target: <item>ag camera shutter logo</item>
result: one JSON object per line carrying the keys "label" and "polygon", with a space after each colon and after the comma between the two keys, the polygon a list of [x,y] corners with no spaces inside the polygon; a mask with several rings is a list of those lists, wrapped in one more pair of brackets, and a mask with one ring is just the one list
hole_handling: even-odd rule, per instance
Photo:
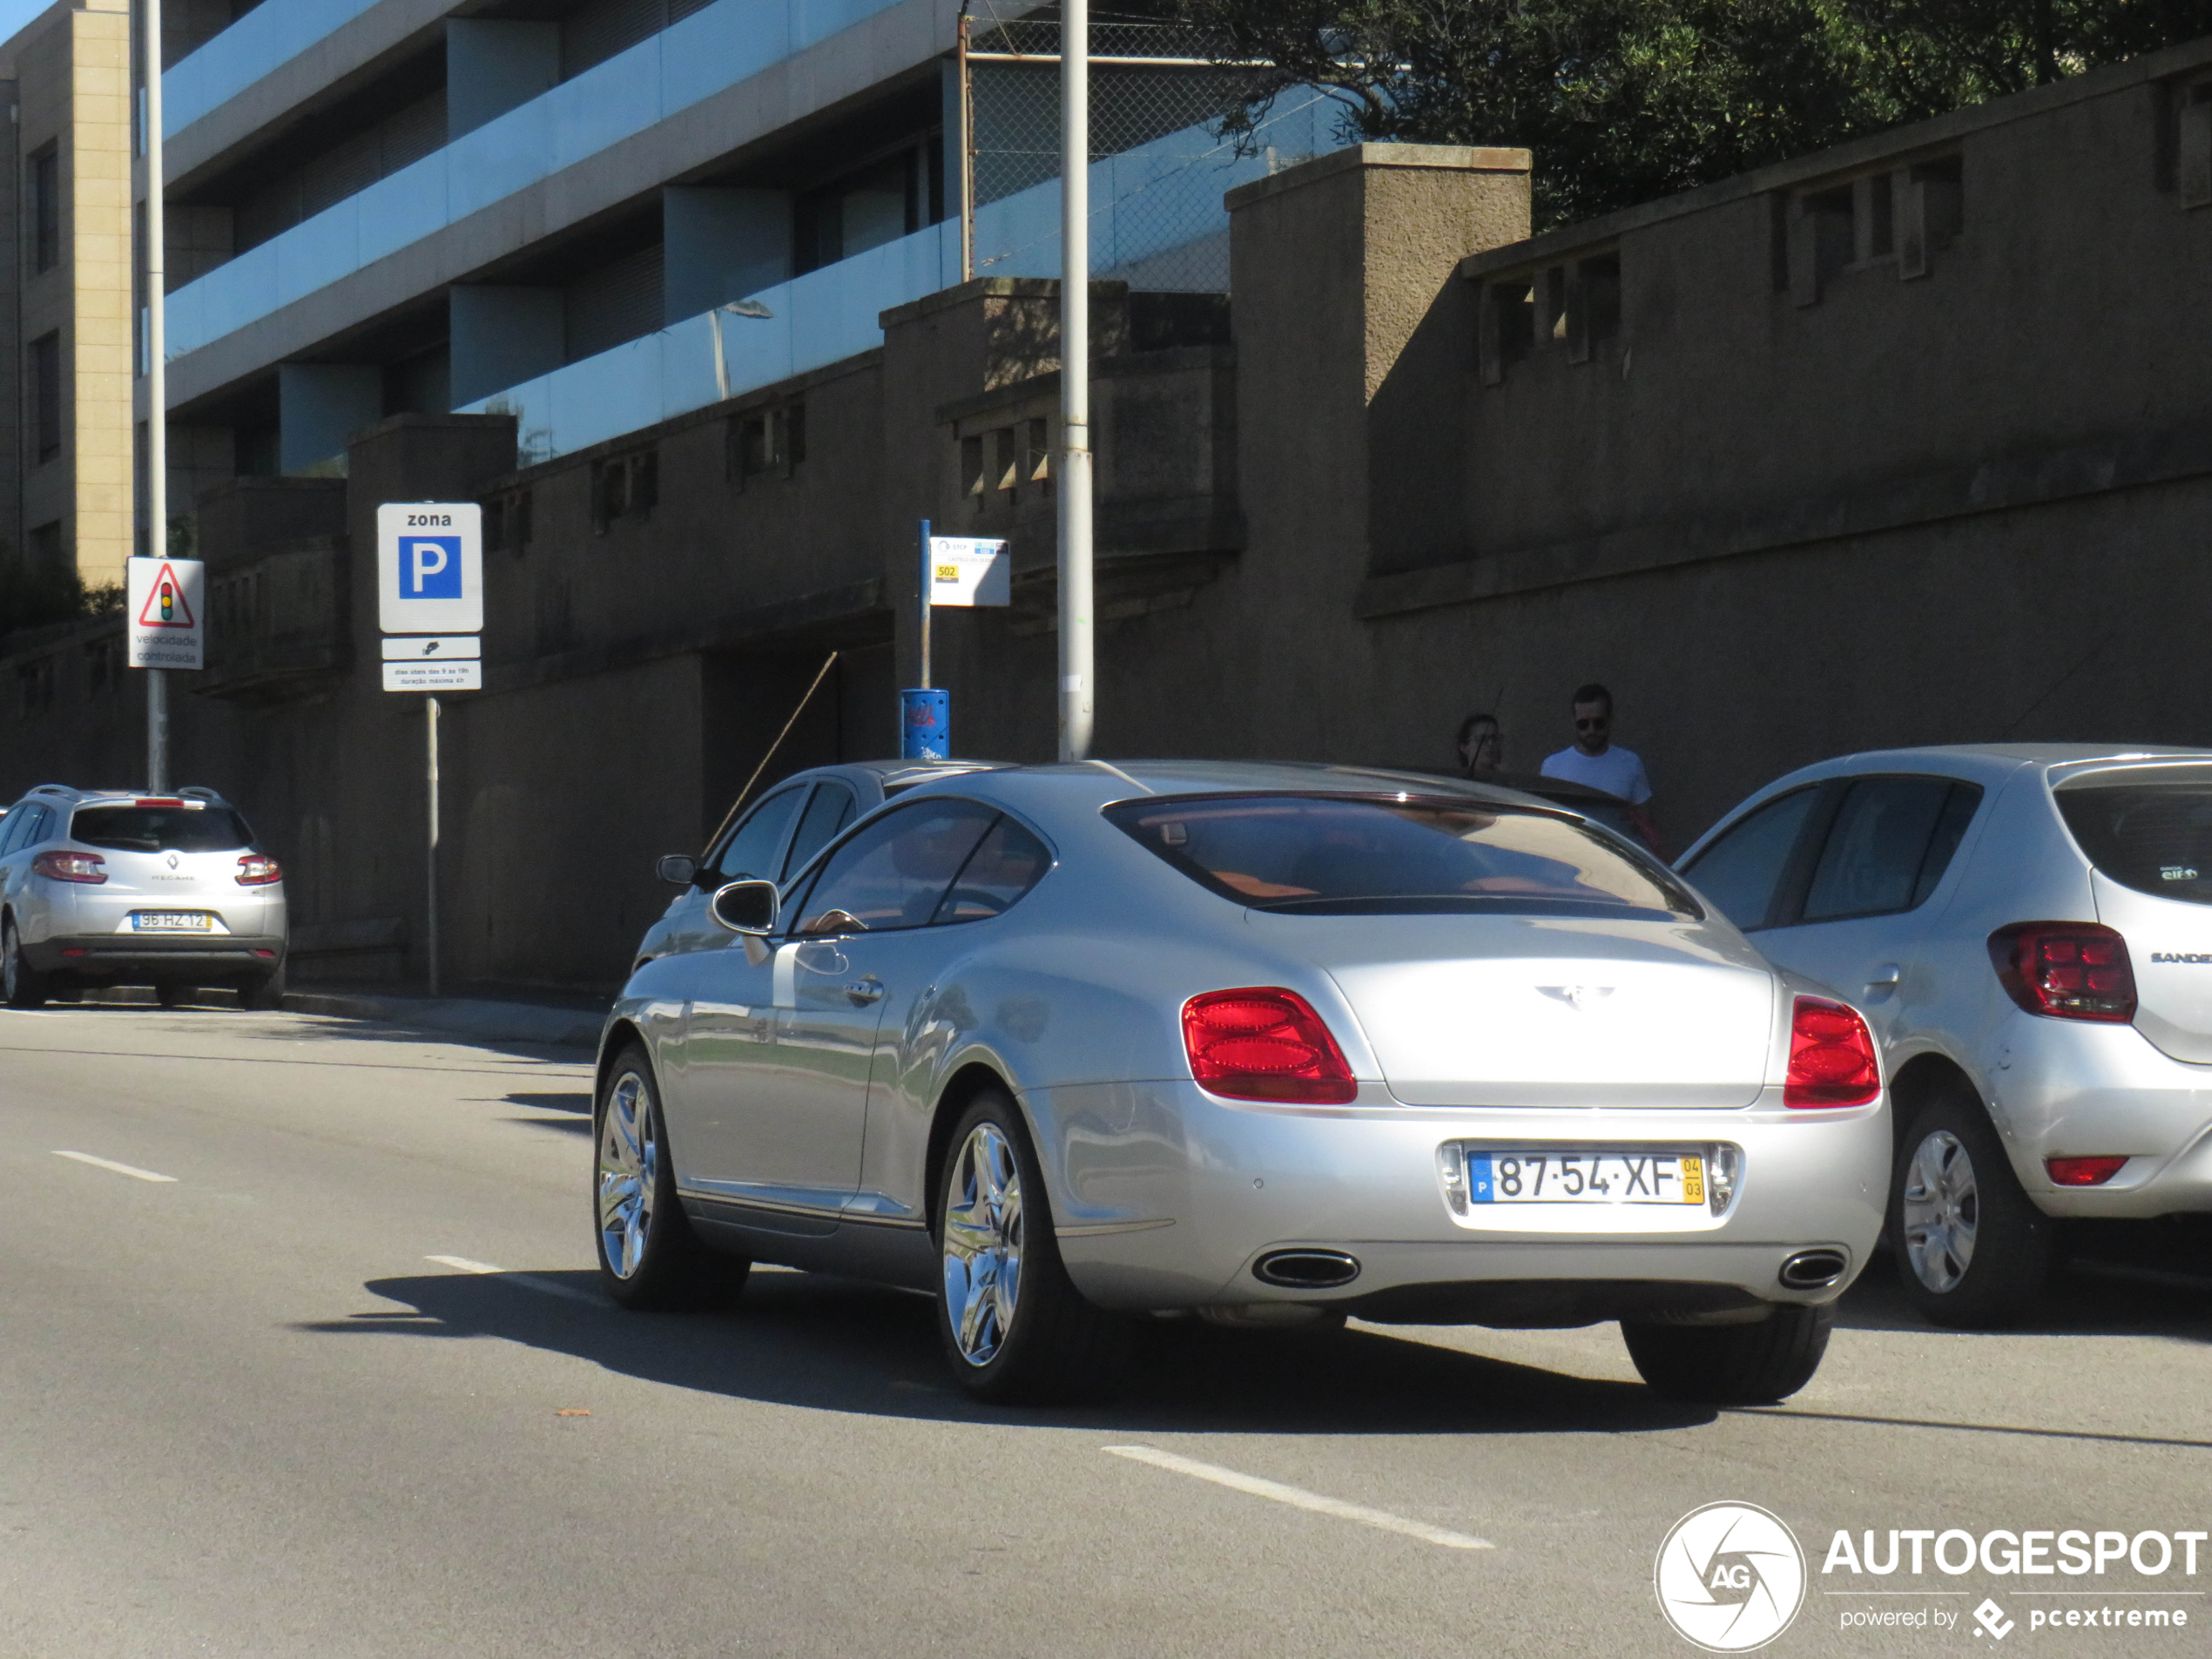
{"label": "ag camera shutter logo", "polygon": [[1679,1635],[1710,1653],[1741,1653],[1764,1647],[1786,1630],[1801,1608],[1807,1586],[1804,1552],[1786,1524],[1767,1510],[1739,1502],[1716,1502],[1692,1511],[1676,1523],[1661,1545],[1655,1566],[1655,1589],[1662,1614]]}

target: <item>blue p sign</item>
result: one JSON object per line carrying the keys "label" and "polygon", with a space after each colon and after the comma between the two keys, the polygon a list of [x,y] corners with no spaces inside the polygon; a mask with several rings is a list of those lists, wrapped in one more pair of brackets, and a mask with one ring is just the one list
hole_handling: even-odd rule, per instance
{"label": "blue p sign", "polygon": [[404,597],[410,598],[461,598],[462,593],[461,537],[454,536],[411,536],[404,543]]}

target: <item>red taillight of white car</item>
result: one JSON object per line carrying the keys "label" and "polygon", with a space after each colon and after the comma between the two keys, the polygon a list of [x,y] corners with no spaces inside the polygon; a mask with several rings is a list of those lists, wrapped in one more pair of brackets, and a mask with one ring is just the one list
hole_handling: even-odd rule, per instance
{"label": "red taillight of white car", "polygon": [[87,885],[103,885],[108,879],[104,860],[97,855],[78,852],[51,851],[38,854],[32,860],[31,868],[34,873],[55,880]]}
{"label": "red taillight of white car", "polygon": [[2114,929],[2096,923],[2040,921],[2013,924],[1992,934],[1987,943],[1992,962],[2006,992],[2027,1013],[2050,1017],[2109,1023],[2130,1023],[2137,1009],[2136,987],[2124,937]]}
{"label": "red taillight of white car", "polygon": [[281,880],[282,872],[278,861],[263,854],[251,853],[239,858],[236,880],[239,885],[249,887],[267,886]]}
{"label": "red taillight of white car", "polygon": [[1784,1089],[1784,1105],[1795,1109],[1828,1109],[1865,1105],[1878,1098],[1882,1083],[1871,1035],[1862,1017],[1846,1004],[1801,995],[1795,999],[1789,1064]]}
{"label": "red taillight of white car", "polygon": [[1193,1077],[1209,1093],[1229,1098],[1296,1103],[1342,1104],[1354,1100],[1358,1088],[1342,1053],[1318,1014],[1297,993],[1279,988],[1248,988],[1202,994],[1187,1001],[1181,1014],[1184,1037]]}

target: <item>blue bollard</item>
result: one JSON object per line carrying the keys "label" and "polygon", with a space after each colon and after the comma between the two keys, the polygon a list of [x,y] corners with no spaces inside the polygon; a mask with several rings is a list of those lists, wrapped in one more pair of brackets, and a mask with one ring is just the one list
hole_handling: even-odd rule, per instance
{"label": "blue bollard", "polygon": [[907,759],[944,759],[949,757],[949,694],[941,688],[904,689],[901,692],[901,758]]}

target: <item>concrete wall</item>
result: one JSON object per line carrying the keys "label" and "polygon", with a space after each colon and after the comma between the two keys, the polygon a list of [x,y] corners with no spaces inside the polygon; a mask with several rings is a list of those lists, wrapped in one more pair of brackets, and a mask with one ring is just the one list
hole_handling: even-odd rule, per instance
{"label": "concrete wall", "polygon": [[[2212,52],[2114,71],[1531,240],[1522,152],[1372,147],[1289,169],[1232,198],[1234,312],[1096,285],[1100,753],[1287,756],[1447,767],[1460,717],[1495,705],[1516,768],[1568,741],[1568,694],[1592,677],[1616,691],[1619,739],[1647,757],[1663,832],[1677,847],[1750,789],[1808,759],[1878,745],[2008,738],[2212,744],[2212,694],[2182,668],[2208,593],[2200,529],[2212,499],[2204,290],[2212,226],[2212,123],[2199,157],[2175,113]],[[179,773],[237,791],[293,869],[298,913],[329,970],[421,971],[421,708],[375,689],[372,525],[378,500],[481,499],[491,516],[485,691],[451,699],[447,725],[446,974],[456,982],[610,985],[662,894],[651,856],[699,845],[833,651],[826,688],[765,772],[891,751],[894,690],[915,681],[916,520],[1015,543],[1014,604],[936,615],[934,679],[952,691],[956,751],[1022,761],[1054,752],[1058,303],[1049,283],[978,280],[885,314],[881,349],[543,465],[516,470],[511,420],[399,415],[354,436],[344,482],[240,486],[207,498],[200,529],[255,647],[217,662],[179,712]],[[41,660],[57,664],[51,708],[0,700],[0,792],[134,765],[138,701],[91,689],[86,635],[10,642],[0,697]],[[1906,260],[1916,188],[1957,179],[1965,217]],[[1847,217],[1891,180],[1890,239]],[[320,568],[345,592],[322,613],[297,600]],[[1842,202],[1848,238],[1823,245],[1817,219]]]}

